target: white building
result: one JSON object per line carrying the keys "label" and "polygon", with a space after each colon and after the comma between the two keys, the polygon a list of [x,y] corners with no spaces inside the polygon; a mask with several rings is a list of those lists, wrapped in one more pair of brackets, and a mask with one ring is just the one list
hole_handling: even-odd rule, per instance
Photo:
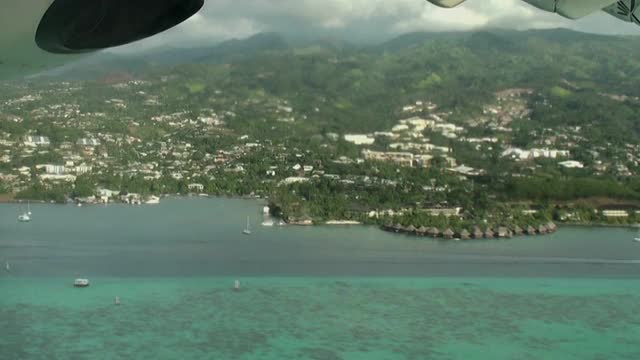
{"label": "white building", "polygon": [[91,147],[99,146],[100,145],[100,141],[98,139],[90,138],[81,138],[83,139],[79,139],[76,143],[77,145]]}
{"label": "white building", "polygon": [[348,135],[344,135],[344,137],[345,141],[358,145],[371,145],[375,143],[375,138],[368,135],[354,134],[346,134]]}
{"label": "white building", "polygon": [[189,191],[201,193],[204,191],[204,186],[203,184],[195,183],[191,183],[193,184],[189,184],[188,187]]}
{"label": "white building", "polygon": [[75,182],[76,178],[76,176],[72,175],[68,175],[48,174],[41,174],[39,177],[43,180],[57,181],[74,182]]}
{"label": "white building", "polygon": [[570,156],[570,152],[566,150],[544,149],[535,149],[525,150],[518,148],[511,147],[502,152],[502,157],[510,157],[516,160],[528,160],[538,158],[546,158],[555,159],[561,157],[566,157]]}
{"label": "white building", "polygon": [[42,146],[46,146],[50,145],[50,141],[48,137],[42,136],[26,136],[24,141],[24,145],[27,146],[33,147]]}
{"label": "white building", "polygon": [[400,125],[396,125],[392,128],[392,132],[402,132],[407,131],[409,130],[409,126],[405,124],[398,124]]}
{"label": "white building", "polygon": [[288,177],[280,182],[281,186],[282,184],[287,185],[297,183],[303,183],[308,182],[311,180],[309,178],[303,177]]}
{"label": "white building", "polygon": [[628,217],[629,215],[627,211],[623,210],[603,210],[602,213],[603,216],[608,217]]}
{"label": "white building", "polygon": [[82,164],[77,166],[76,166],[74,170],[77,175],[81,175],[83,174],[90,173],[92,170],[92,166],[86,165],[87,164]]}
{"label": "white building", "polygon": [[584,166],[581,162],[570,160],[572,161],[568,161],[560,162],[559,165],[565,168],[576,168],[580,169],[584,168]]}
{"label": "white building", "polygon": [[43,165],[36,165],[36,169],[41,170],[39,169],[44,169],[47,174],[51,174],[60,175],[64,174],[66,170],[65,166],[61,165],[58,165],[47,164]]}

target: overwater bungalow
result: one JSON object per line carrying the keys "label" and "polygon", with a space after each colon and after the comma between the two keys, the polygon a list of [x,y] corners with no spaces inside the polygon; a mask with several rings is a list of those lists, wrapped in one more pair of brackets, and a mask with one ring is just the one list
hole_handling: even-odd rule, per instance
{"label": "overwater bungalow", "polygon": [[549,233],[552,233],[557,231],[557,227],[555,223],[551,222],[548,222],[546,226]]}
{"label": "overwater bungalow", "polygon": [[536,229],[530,225],[525,229],[525,234],[530,235],[535,235],[536,233]]}
{"label": "overwater bungalow", "polygon": [[462,240],[466,240],[470,239],[471,235],[471,233],[465,229],[463,229],[460,233],[460,237]]}
{"label": "overwater bungalow", "polygon": [[393,226],[393,231],[397,233],[403,231],[404,227],[400,224],[398,223]]}
{"label": "overwater bungalow", "polygon": [[435,238],[439,236],[440,232],[440,230],[434,227],[430,227],[428,231],[428,235]]}
{"label": "overwater bungalow", "polygon": [[546,226],[542,224],[538,226],[537,231],[540,234],[547,234],[548,232],[548,230]]}
{"label": "overwater bungalow", "polygon": [[413,225],[409,225],[409,226],[405,228],[405,232],[410,233],[416,233],[416,229],[417,230],[415,226]]}
{"label": "overwater bungalow", "polygon": [[455,234],[452,230],[453,229],[447,228],[443,233],[443,237],[446,239],[453,239],[453,238]]}
{"label": "overwater bungalow", "polygon": [[492,228],[487,228],[484,232],[484,237],[488,239],[495,238],[496,235]]}
{"label": "overwater bungalow", "polygon": [[513,228],[513,234],[517,236],[519,236],[523,234],[524,232],[524,230],[517,225],[516,224]]}
{"label": "overwater bungalow", "polygon": [[483,238],[484,234],[480,228],[478,227],[474,227],[473,234],[472,232],[473,238],[478,239]]}
{"label": "overwater bungalow", "polygon": [[510,230],[506,227],[499,227],[498,230],[497,234],[499,238],[508,238],[512,237],[512,234]]}
{"label": "overwater bungalow", "polygon": [[422,236],[423,236],[427,235],[428,231],[428,228],[424,227],[425,226],[421,226],[416,230],[416,234]]}

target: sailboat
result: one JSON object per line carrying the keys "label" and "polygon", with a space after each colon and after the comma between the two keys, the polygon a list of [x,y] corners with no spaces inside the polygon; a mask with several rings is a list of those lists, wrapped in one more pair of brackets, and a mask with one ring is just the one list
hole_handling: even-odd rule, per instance
{"label": "sailboat", "polygon": [[247,221],[246,228],[241,232],[245,235],[250,235],[251,233],[250,226],[249,217],[247,217]]}
{"label": "sailboat", "polygon": [[29,205],[29,203],[26,205],[28,205],[27,212],[25,212],[19,215],[18,217],[18,221],[21,222],[30,222],[31,218],[31,213]]}
{"label": "sailboat", "polygon": [[638,234],[637,232],[635,239],[634,237],[633,241],[636,242],[640,243],[640,229],[639,227]]}
{"label": "sailboat", "polygon": [[8,261],[6,261],[5,266],[6,271],[9,272],[11,271],[10,265]]}

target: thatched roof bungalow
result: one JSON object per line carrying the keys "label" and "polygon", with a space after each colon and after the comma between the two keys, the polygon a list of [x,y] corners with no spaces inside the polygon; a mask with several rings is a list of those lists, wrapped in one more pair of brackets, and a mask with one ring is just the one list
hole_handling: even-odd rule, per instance
{"label": "thatched roof bungalow", "polygon": [[428,235],[435,238],[436,237],[438,237],[440,233],[440,230],[434,227],[430,227],[428,231]]}
{"label": "thatched roof bungalow", "polygon": [[552,233],[557,231],[557,227],[555,223],[551,222],[548,222],[546,226],[548,231],[548,232]]}
{"label": "thatched roof bungalow", "polygon": [[512,236],[512,232],[506,227],[502,226],[498,228],[497,235],[500,238],[509,238]]}
{"label": "thatched roof bungalow", "polygon": [[530,235],[535,235],[536,233],[536,229],[533,227],[529,225],[525,230],[525,234]]}
{"label": "thatched roof bungalow", "polygon": [[548,230],[546,226],[542,224],[538,226],[537,231],[540,234],[547,234],[548,232]]}
{"label": "thatched roof bungalow", "polygon": [[519,236],[523,234],[524,232],[524,230],[517,225],[516,224],[513,228],[513,234],[517,236]]}
{"label": "thatched roof bungalow", "polygon": [[453,239],[453,238],[455,234],[452,229],[448,228],[443,233],[443,237],[446,239]]}
{"label": "thatched roof bungalow", "polygon": [[495,238],[496,235],[492,228],[487,228],[484,232],[484,237],[488,239],[491,238]]}

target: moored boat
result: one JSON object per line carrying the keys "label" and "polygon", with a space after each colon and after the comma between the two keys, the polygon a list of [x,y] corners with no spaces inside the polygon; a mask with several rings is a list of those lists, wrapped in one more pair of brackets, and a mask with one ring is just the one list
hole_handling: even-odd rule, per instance
{"label": "moored boat", "polygon": [[146,200],[145,204],[151,204],[149,205],[158,204],[160,203],[160,198],[156,196],[151,196]]}
{"label": "moored boat", "polygon": [[251,235],[250,224],[250,219],[251,218],[247,217],[247,223],[246,228],[241,232],[245,235]]}
{"label": "moored boat", "polygon": [[81,278],[74,280],[74,287],[87,287],[91,284],[90,283],[88,279],[79,279]]}

